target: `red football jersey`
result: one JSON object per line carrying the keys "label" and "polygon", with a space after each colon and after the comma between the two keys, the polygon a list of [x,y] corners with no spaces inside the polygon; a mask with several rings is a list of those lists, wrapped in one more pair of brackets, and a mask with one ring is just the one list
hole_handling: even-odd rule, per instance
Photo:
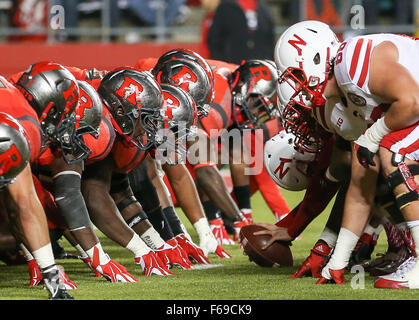
{"label": "red football jersey", "polygon": [[114,171],[121,173],[128,173],[143,162],[148,155],[148,151],[141,150],[134,146],[128,146],[121,141],[117,140],[114,144],[111,152],[114,160]]}
{"label": "red football jersey", "polygon": [[200,122],[205,131],[209,134],[211,129],[221,129],[230,127],[233,123],[231,108],[231,102],[232,98],[230,88],[228,82],[228,75],[234,71],[239,66],[232,64],[215,60],[207,60],[214,74],[214,87],[215,95],[208,116],[200,119]]}
{"label": "red football jersey", "polygon": [[38,117],[35,111],[17,88],[7,81],[4,77],[0,76],[0,111],[8,114],[17,120],[22,125],[25,130],[28,143],[30,150],[30,159],[31,163],[35,162],[39,157],[42,152],[42,133]]}

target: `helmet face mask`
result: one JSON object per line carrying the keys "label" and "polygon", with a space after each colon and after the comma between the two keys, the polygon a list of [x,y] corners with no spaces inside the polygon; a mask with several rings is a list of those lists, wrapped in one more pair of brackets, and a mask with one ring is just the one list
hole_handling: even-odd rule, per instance
{"label": "helmet face mask", "polygon": [[181,88],[170,84],[161,84],[164,97],[164,106],[161,119],[158,123],[159,130],[156,139],[157,153],[164,156],[166,162],[172,165],[185,160],[187,151],[186,146],[187,139],[195,136],[197,130],[195,125],[197,116],[197,107],[191,95]]}
{"label": "helmet face mask", "polygon": [[297,143],[304,151],[304,145],[308,146],[313,143],[318,143],[318,133],[313,131],[319,128],[313,122],[312,116],[314,108],[322,108],[325,104],[324,92],[332,70],[332,64],[340,44],[336,36],[327,24],[317,21],[304,21],[295,24],[284,31],[278,40],[275,49],[275,61],[279,76],[277,87],[280,109],[284,127],[287,131],[297,135]]}
{"label": "helmet face mask", "polygon": [[264,122],[279,116],[279,112],[276,105],[277,97],[276,86],[277,74],[273,63],[268,60],[247,60],[230,76],[230,83],[232,95],[232,110],[233,118],[237,127],[241,129],[251,128],[256,129],[260,127]]}

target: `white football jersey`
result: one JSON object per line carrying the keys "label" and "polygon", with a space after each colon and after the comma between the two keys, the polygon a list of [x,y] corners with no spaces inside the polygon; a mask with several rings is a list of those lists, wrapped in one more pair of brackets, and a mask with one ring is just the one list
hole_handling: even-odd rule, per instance
{"label": "white football jersey", "polygon": [[[419,63],[416,62],[419,57],[419,41],[407,36],[390,34],[376,34],[356,37],[342,43],[339,49],[335,61],[334,72],[339,87],[344,95],[339,103],[335,104],[336,110],[329,110],[333,101],[326,108],[325,113],[329,113],[330,119],[327,125],[332,127],[336,132],[346,139],[345,136],[353,140],[357,139],[366,129],[370,125],[383,116],[389,107],[390,103],[371,93],[369,89],[370,60],[373,49],[382,42],[387,41],[392,43],[397,47],[399,55],[398,62],[411,72],[416,81],[419,81]],[[349,126],[353,126],[353,132],[350,132]]]}
{"label": "white football jersey", "polygon": [[353,141],[357,139],[367,128],[367,124],[364,120],[359,117],[350,116],[345,112],[347,112],[346,107],[342,104],[340,99],[328,99],[325,106],[318,108],[314,108],[313,115],[317,121],[325,130],[332,133],[340,136],[344,139],[348,141]]}

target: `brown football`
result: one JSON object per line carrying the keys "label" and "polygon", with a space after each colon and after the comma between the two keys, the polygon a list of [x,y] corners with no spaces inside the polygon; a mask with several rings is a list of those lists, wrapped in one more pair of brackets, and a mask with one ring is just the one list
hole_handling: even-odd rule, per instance
{"label": "brown football", "polygon": [[266,249],[262,251],[262,247],[267,243],[270,238],[270,235],[253,235],[256,231],[266,230],[264,227],[253,224],[241,228],[240,233],[240,241],[243,247],[243,249],[249,258],[249,260],[254,262],[258,265],[264,267],[270,267],[293,266],[293,257],[290,249],[289,242],[276,241]]}

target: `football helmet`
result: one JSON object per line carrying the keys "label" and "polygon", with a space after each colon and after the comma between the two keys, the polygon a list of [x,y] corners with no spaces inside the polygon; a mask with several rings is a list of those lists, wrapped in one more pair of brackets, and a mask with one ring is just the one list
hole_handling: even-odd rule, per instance
{"label": "football helmet", "polygon": [[[193,137],[196,135],[197,129],[195,125],[197,117],[197,108],[194,100],[188,92],[177,86],[170,84],[161,84],[164,100],[164,105],[162,113],[162,119],[159,125],[160,129],[155,139],[160,146],[157,149],[156,159],[159,154],[164,155],[167,159],[169,164],[176,164],[185,159],[186,155],[186,144],[188,137]],[[172,155],[171,151],[175,152],[176,160],[174,161],[170,159]],[[169,138],[173,136],[173,140]]]}
{"label": "football helmet", "polygon": [[282,131],[267,141],[264,148],[264,165],[271,179],[281,187],[288,190],[295,191],[300,191],[306,189],[308,185],[309,179],[316,165],[317,152],[304,152],[295,147],[295,136],[283,130]]}
{"label": "football helmet", "polygon": [[201,65],[201,64],[193,60],[178,58],[176,59],[169,59],[161,63],[157,63],[152,72],[160,84],[165,83],[169,83],[180,87],[191,95],[195,101],[199,118],[205,117],[209,114],[210,104],[214,96],[214,89],[213,78],[210,77],[205,69]]}
{"label": "football helmet", "polygon": [[[176,59],[181,59],[192,60],[199,63],[203,67],[209,78],[214,87],[214,77],[213,72],[210,66],[206,60],[200,55],[196,52],[192,50],[188,49],[176,48],[178,49],[173,49],[168,51],[161,56],[157,62],[155,68],[157,69],[161,69],[161,67],[166,61]],[[213,96],[211,100],[213,100]]]}
{"label": "football helmet", "polygon": [[252,59],[243,62],[230,76],[229,80],[232,96],[232,112],[235,123],[240,129],[252,128],[253,129],[259,128],[262,123],[279,116],[279,111],[277,107],[277,98],[276,85],[278,77],[274,62],[267,60],[260,60]]}
{"label": "football helmet", "polygon": [[90,155],[92,151],[84,142],[83,135],[89,134],[98,139],[99,131],[103,108],[103,105],[99,95],[91,85],[84,81],[77,81],[79,88],[79,102],[75,111],[75,134],[70,137],[72,150],[71,151],[63,152],[63,156],[67,163],[70,164],[86,159]]}
{"label": "football helmet", "polygon": [[14,181],[19,173],[26,167],[30,160],[30,151],[23,127],[13,118],[6,113],[0,112],[0,190],[5,188]]}
{"label": "football helmet", "polygon": [[104,104],[109,110],[112,116],[112,123],[117,133],[124,139],[123,142],[129,146],[135,146],[142,150],[146,150],[155,144],[154,138],[158,128],[158,124],[161,119],[161,112],[163,105],[163,94],[160,86],[150,73],[146,71],[137,71],[133,69],[119,68],[104,76],[97,91],[101,97]]}
{"label": "football helmet", "polygon": [[77,81],[71,72],[61,65],[53,62],[41,62],[30,65],[23,73],[17,81],[15,85],[22,93],[37,113],[40,121],[41,127],[46,139],[46,143],[59,143],[63,150],[71,151],[70,138],[75,132],[75,120],[74,111],[78,102],[79,92]]}
{"label": "football helmet", "polygon": [[[332,69],[332,63],[337,53],[340,44],[335,34],[327,24],[317,21],[310,20],[297,23],[284,31],[278,40],[275,47],[274,56],[279,75],[278,84],[278,94],[280,101],[283,105],[287,105],[288,94],[282,95],[282,86],[289,86],[294,90],[291,100],[297,96],[302,92],[309,97],[307,104],[301,104],[302,107],[310,109],[312,106],[320,106],[324,105],[325,101],[323,94],[329,75]],[[299,103],[299,99],[295,102]]]}

